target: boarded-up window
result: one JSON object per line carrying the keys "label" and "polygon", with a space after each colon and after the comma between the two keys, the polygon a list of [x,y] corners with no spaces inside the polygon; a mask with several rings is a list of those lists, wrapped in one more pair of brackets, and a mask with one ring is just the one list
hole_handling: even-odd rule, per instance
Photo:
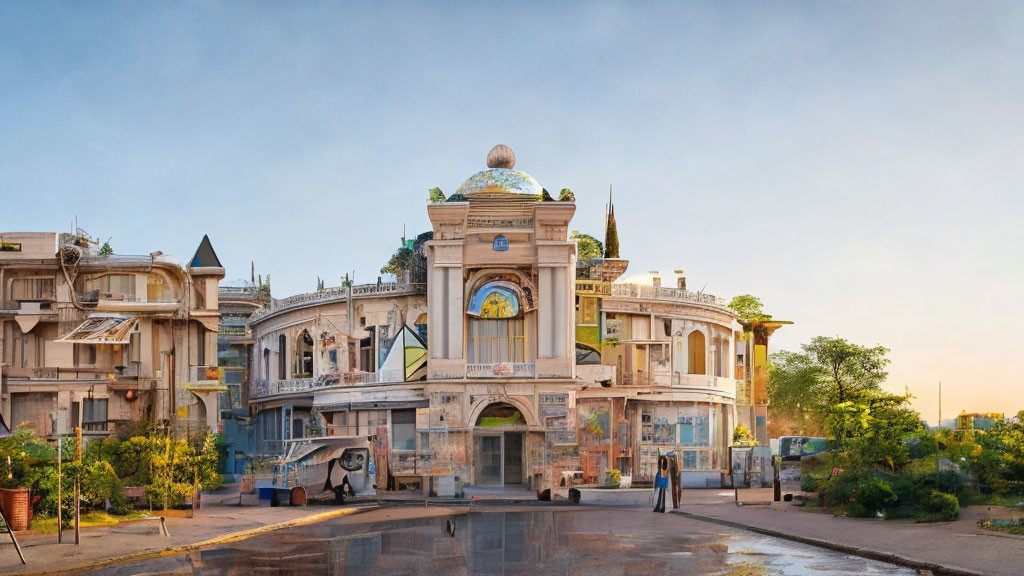
{"label": "boarded-up window", "polygon": [[96,364],[97,350],[96,345],[92,344],[74,344],[73,358],[75,366],[93,366]]}
{"label": "boarded-up window", "polygon": [[108,399],[83,399],[82,412],[83,429],[93,431],[107,431],[107,417]]}
{"label": "boarded-up window", "polygon": [[17,393],[11,395],[11,427],[13,428],[23,423],[27,423],[38,435],[48,435],[55,432],[54,394],[44,393]]}
{"label": "boarded-up window", "polygon": [[25,279],[16,279],[12,281],[11,292],[12,300],[18,301],[27,300],[52,300],[54,297],[54,278],[27,278]]}
{"label": "boarded-up window", "polygon": [[402,410],[393,410],[391,414],[392,420],[392,436],[393,448],[396,450],[415,450],[415,409],[404,409]]}

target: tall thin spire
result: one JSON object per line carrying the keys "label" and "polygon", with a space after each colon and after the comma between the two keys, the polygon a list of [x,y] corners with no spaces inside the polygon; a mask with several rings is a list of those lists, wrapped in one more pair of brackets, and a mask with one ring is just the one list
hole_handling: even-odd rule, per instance
{"label": "tall thin spire", "polygon": [[617,231],[617,227],[614,214],[614,206],[612,196],[612,186],[610,183],[609,188],[609,200],[606,213],[604,248],[604,258],[619,258],[619,243]]}

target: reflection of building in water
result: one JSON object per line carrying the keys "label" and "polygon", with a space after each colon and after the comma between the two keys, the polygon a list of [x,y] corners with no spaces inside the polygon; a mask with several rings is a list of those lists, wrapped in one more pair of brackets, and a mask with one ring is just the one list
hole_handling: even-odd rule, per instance
{"label": "reflection of building in water", "polygon": [[681,275],[676,287],[617,283],[629,263],[618,257],[614,212],[609,201],[606,238],[608,257],[578,262],[576,239],[568,237],[575,201],[552,201],[533,177],[514,168],[514,153],[499,145],[488,155],[488,168],[470,177],[448,200],[427,206],[433,230],[408,243],[422,266],[422,276],[406,274],[393,284],[341,287],[275,301],[252,318],[254,387],[249,397],[264,452],[280,440],[311,435],[373,435],[380,488],[431,487],[443,494],[454,493],[456,484],[550,486],[566,471],[580,471],[588,482],[603,482],[606,470],[614,467],[637,483],[651,480],[659,452],[678,451],[687,486],[719,486],[728,470],[727,451],[735,424],[737,388],[745,389],[743,328],[721,298],[688,291]]}

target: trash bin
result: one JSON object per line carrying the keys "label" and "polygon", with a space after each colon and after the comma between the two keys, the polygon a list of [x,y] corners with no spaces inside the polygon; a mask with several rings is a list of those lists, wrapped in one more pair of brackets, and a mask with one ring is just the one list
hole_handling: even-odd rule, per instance
{"label": "trash bin", "polygon": [[258,494],[259,506],[269,507],[274,505],[275,495],[275,487],[260,487],[258,490]]}
{"label": "trash bin", "polygon": [[0,506],[12,530],[17,531],[27,530],[31,521],[32,513],[30,501],[30,490],[26,488],[18,489],[0,489]]}

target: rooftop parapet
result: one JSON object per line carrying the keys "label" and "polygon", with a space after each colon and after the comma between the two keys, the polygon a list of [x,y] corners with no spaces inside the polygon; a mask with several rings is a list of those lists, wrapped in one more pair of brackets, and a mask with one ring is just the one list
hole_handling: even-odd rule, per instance
{"label": "rooftop parapet", "polygon": [[576,280],[576,291],[580,294],[591,294],[616,298],[627,298],[695,303],[703,304],[718,307],[733,313],[728,307],[728,301],[714,295],[682,289],[648,285],[611,283],[589,280]]}
{"label": "rooftop parapet", "polygon": [[353,298],[362,298],[380,296],[392,296],[416,294],[425,292],[426,288],[425,284],[413,283],[384,282],[380,283],[358,285],[350,287],[333,287],[309,293],[298,294],[281,299],[272,299],[267,306],[253,313],[250,319],[250,325],[254,325],[271,316],[292,310],[320,304],[342,302],[346,300],[351,288]]}

